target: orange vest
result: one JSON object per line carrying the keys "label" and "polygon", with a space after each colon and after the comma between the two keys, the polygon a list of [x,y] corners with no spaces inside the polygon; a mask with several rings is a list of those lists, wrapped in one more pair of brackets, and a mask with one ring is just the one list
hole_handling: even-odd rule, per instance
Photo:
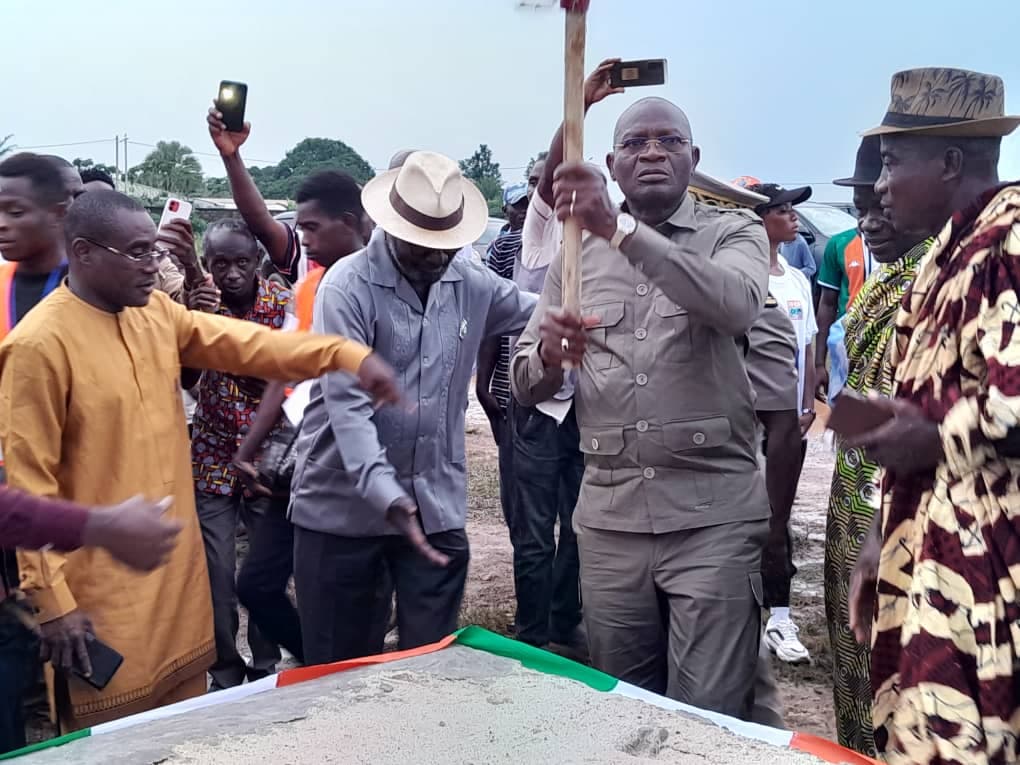
{"label": "orange vest", "polygon": [[295,289],[295,314],[298,324],[298,331],[308,331],[312,330],[314,302],[317,289],[326,269],[320,268],[310,270],[306,275],[297,285]]}
{"label": "orange vest", "polygon": [[0,318],[0,340],[3,340],[12,329],[10,316],[11,294],[13,287],[13,280],[17,264],[10,262],[0,263],[0,311],[2,311],[2,318]]}

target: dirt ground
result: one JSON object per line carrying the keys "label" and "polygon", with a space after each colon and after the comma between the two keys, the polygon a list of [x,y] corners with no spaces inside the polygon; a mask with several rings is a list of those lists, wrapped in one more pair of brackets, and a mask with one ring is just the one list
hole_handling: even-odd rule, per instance
{"label": "dirt ground", "polygon": [[[811,438],[791,523],[794,540],[794,552],[798,573],[793,582],[792,616],[801,629],[800,638],[813,657],[810,665],[791,666],[774,659],[774,666],[785,706],[786,723],[790,729],[834,740],[836,735],[833,713],[831,656],[825,619],[822,582],[826,509],[834,457],[830,446],[820,433]],[[463,622],[479,624],[495,631],[505,632],[513,620],[514,594],[512,571],[512,552],[499,503],[497,454],[484,413],[472,401],[467,418],[467,452],[469,461],[468,530],[472,548],[472,560],[462,616]]]}

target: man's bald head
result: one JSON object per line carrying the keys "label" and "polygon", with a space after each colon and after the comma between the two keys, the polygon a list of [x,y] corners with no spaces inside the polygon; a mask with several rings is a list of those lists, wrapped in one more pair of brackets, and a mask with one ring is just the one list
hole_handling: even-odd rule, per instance
{"label": "man's bald head", "polygon": [[395,153],[390,160],[388,168],[390,170],[398,169],[403,166],[409,156],[417,151],[416,149],[404,149]]}
{"label": "man's bald head", "polygon": [[668,219],[683,202],[692,173],[700,160],[700,152],[692,143],[692,131],[686,114],[674,104],[662,98],[645,98],[632,105],[619,117],[614,134],[614,150],[605,158],[611,174],[624,195],[633,215],[647,224],[657,225]]}
{"label": "man's bald head", "polygon": [[689,120],[684,111],[670,101],[659,97],[648,97],[635,102],[622,113],[617,122],[614,133],[614,145],[618,145],[625,133],[634,128],[640,128],[644,123],[670,124],[674,127],[677,134],[693,141],[693,135]]}

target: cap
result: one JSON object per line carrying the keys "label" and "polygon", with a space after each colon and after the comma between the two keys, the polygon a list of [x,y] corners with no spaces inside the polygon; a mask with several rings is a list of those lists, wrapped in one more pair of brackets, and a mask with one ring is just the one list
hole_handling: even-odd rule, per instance
{"label": "cap", "polygon": [[795,206],[807,201],[812,196],[812,190],[810,186],[800,187],[792,189],[786,189],[776,184],[767,183],[750,186],[749,190],[768,197],[769,201],[756,207],[756,211],[762,211],[788,204]]}
{"label": "cap", "polygon": [[528,188],[526,183],[519,183],[507,187],[503,193],[503,199],[504,205],[514,205],[527,198]]}

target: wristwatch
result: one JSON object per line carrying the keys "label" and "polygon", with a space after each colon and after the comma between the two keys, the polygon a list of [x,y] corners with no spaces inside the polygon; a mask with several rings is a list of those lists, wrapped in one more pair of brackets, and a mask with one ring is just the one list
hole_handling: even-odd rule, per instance
{"label": "wristwatch", "polygon": [[625,239],[636,231],[637,226],[637,222],[630,214],[624,213],[620,213],[617,217],[617,226],[616,231],[609,243],[614,249],[619,249]]}

